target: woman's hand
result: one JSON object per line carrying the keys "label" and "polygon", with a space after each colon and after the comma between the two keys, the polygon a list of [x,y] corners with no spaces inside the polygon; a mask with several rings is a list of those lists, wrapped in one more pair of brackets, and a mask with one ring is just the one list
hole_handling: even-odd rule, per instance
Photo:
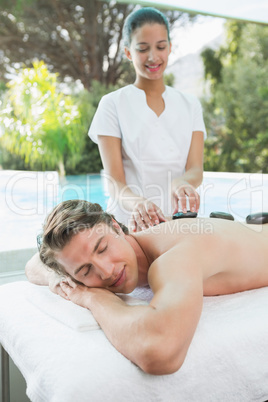
{"label": "woman's hand", "polygon": [[144,230],[150,227],[158,224],[167,220],[163,214],[160,208],[154,203],[145,199],[136,203],[136,204],[131,214],[130,227],[131,231],[136,232],[140,230]]}
{"label": "woman's hand", "polygon": [[178,187],[173,190],[172,195],[174,211],[173,214],[174,214],[178,212],[180,208],[184,214],[185,213],[187,212],[187,198],[189,202],[189,208],[191,212],[198,212],[200,204],[200,197],[199,195],[193,186],[186,182],[182,182]]}

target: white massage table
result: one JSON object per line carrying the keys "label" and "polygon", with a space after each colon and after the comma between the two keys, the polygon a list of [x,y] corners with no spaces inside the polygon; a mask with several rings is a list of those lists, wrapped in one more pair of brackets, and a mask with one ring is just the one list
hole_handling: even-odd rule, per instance
{"label": "white massage table", "polygon": [[[73,304],[53,294],[45,287],[41,287],[22,281],[0,286],[0,343],[13,360],[25,378],[27,385],[27,394],[32,402],[132,402],[263,402],[268,400],[268,287],[232,295],[204,298],[204,305],[202,315],[186,359],[181,369],[172,375],[156,376],[146,374],[117,351],[109,342],[89,311]],[[147,303],[152,296],[149,288],[136,290],[126,301],[131,304]],[[8,386],[7,374],[3,373],[2,386]],[[7,355],[4,354],[3,369],[7,366]]]}

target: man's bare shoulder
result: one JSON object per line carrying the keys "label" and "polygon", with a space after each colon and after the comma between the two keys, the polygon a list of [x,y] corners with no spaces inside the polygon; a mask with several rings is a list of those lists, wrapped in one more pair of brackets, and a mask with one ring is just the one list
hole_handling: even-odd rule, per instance
{"label": "man's bare shoulder", "polygon": [[191,274],[190,266],[202,271],[203,280],[221,272],[233,272],[238,271],[239,267],[245,266],[246,262],[251,254],[255,254],[256,250],[263,255],[265,252],[262,245],[266,240],[265,233],[258,233],[255,229],[245,225],[240,222],[233,222],[216,219],[202,218],[196,219],[186,219],[178,221],[165,223],[144,232],[137,238],[147,257],[150,264],[149,277],[153,279],[156,274],[160,277],[160,271],[162,271],[166,282],[175,279],[182,275],[186,275],[181,271],[187,271]]}
{"label": "man's bare shoulder", "polygon": [[141,233],[137,234],[137,239],[145,251],[152,252],[155,256],[159,256],[177,244],[186,239],[190,238],[194,244],[197,237],[200,242],[204,239],[206,241],[211,241],[215,238],[218,242],[231,240],[238,241],[241,236],[244,238],[255,238],[257,234],[266,237],[268,236],[268,225],[248,225],[243,222],[237,222],[220,219],[206,218],[185,218],[183,219],[169,221],[153,227]]}
{"label": "man's bare shoulder", "polygon": [[212,220],[205,218],[197,218],[193,219],[185,219],[169,221],[156,226],[139,233],[135,236],[151,263],[157,258],[162,255],[175,246],[190,239],[192,244],[194,244],[196,239],[202,237],[210,237],[214,235],[215,231]]}

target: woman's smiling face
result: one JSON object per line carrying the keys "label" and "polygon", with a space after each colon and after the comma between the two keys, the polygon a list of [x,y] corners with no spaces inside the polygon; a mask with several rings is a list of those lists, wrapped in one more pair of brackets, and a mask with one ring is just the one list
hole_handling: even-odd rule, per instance
{"label": "woman's smiling face", "polygon": [[138,268],[136,255],[132,247],[127,240],[127,238],[116,222],[112,228],[103,223],[101,223],[90,229],[86,229],[74,235],[70,242],[55,256],[57,260],[71,277],[89,287],[105,288],[115,293],[130,293],[137,286],[138,280]]}
{"label": "woman's smiling face", "polygon": [[130,48],[125,48],[125,52],[127,56],[133,63],[137,77],[145,79],[154,80],[162,78],[168,62],[168,57],[171,50],[171,44],[168,39],[168,33],[165,25],[156,23],[148,24],[148,23],[136,29],[132,35],[131,40]]}

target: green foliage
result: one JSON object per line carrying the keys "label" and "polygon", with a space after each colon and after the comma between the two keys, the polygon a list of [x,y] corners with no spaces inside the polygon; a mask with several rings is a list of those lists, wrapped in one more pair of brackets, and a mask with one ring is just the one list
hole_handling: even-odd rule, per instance
{"label": "green foliage", "polygon": [[3,106],[0,115],[1,143],[7,150],[24,158],[25,162],[32,168],[37,161],[41,161],[43,169],[48,167],[52,168],[56,168],[64,175],[64,157],[66,153],[73,164],[76,160],[78,155],[84,144],[81,140],[80,130],[82,129],[80,112],[71,96],[65,94],[59,89],[59,85],[57,81],[57,74],[53,74],[49,72],[47,66],[42,62],[35,62],[32,69],[27,68],[19,71],[17,77],[7,84],[8,90],[4,99]]}
{"label": "green foliage", "polygon": [[1,0],[1,7],[4,8],[11,8],[11,9],[14,13],[18,13],[26,6],[31,6],[35,0]]}
{"label": "green foliage", "polygon": [[[227,45],[214,53],[215,61],[221,64],[221,73],[217,76],[214,71],[215,66],[208,67],[206,76],[212,85],[212,97],[203,103],[206,124],[209,135],[205,148],[205,169],[217,171],[258,172],[268,173],[268,66],[267,59],[268,53],[267,49],[268,43],[268,27],[252,24],[232,23],[227,24]],[[211,62],[207,59],[206,67]],[[202,53],[205,58],[208,53]]]}
{"label": "green foliage", "polygon": [[[5,148],[1,147],[1,144],[0,147],[0,169],[17,170],[27,170],[27,165],[23,159],[18,155],[11,153]],[[36,169],[39,170],[43,170],[41,169]]]}
{"label": "green foliage", "polygon": [[[127,15],[136,8],[142,7],[137,4],[112,1],[93,0],[0,0],[0,32],[1,40],[0,79],[6,80],[6,72],[10,73],[18,63],[27,67],[31,67],[31,63],[36,59],[42,60],[50,67],[50,71],[58,73],[62,81],[67,77],[71,77],[74,81],[80,80],[86,89],[91,89],[92,81],[97,80],[106,85],[111,84],[116,85],[120,81],[128,84],[134,81],[133,72],[129,67],[130,63],[126,62],[123,48],[122,37],[123,24]],[[178,24],[181,26],[196,18],[180,11],[162,10],[169,18],[172,27]]]}
{"label": "green foliage", "polygon": [[4,81],[0,81],[0,96],[2,96],[2,95],[7,89],[6,85]]}
{"label": "green foliage", "polygon": [[221,49],[222,53],[222,57],[223,56],[231,61],[235,61],[239,56],[240,44],[242,43],[242,39],[245,32],[245,31],[249,25],[242,22],[238,22],[234,20],[229,20],[226,24],[226,46]]}
{"label": "green foliage", "polygon": [[97,144],[91,141],[88,135],[88,130],[100,100],[104,95],[117,89],[117,86],[110,85],[107,87],[99,82],[97,81],[93,81],[91,91],[85,90],[79,93],[76,98],[76,101],[81,114],[81,118],[83,127],[82,133],[85,142],[85,146],[79,156],[78,162],[74,165],[70,165],[66,159],[66,170],[68,174],[98,173],[99,173],[102,168],[102,164],[99,153]]}
{"label": "green foliage", "polygon": [[214,84],[221,81],[222,62],[221,61],[219,57],[219,56],[215,50],[208,48],[207,48],[202,51],[201,56],[203,60],[204,68],[204,72],[205,78]]}
{"label": "green foliage", "polygon": [[7,84],[7,90],[4,94],[2,104],[0,108],[0,161],[3,168],[14,169],[57,170],[62,174],[98,173],[102,167],[97,145],[92,142],[87,135],[89,127],[99,102],[103,95],[118,88],[111,85],[107,87],[97,81],[93,81],[91,91],[79,89],[76,83],[60,84],[57,79],[57,74],[50,73],[46,65],[42,62],[35,62],[33,68],[20,70],[16,78]]}
{"label": "green foliage", "polygon": [[[124,55],[122,44],[122,29],[125,18],[138,5],[118,3],[114,1],[84,0],[77,1],[69,0],[0,0],[0,34],[3,39],[1,43],[2,57],[0,61],[0,96],[2,100],[0,104],[0,163],[3,168],[22,169],[49,170],[54,169],[71,174],[98,172],[102,167],[97,145],[90,140],[87,133],[98,104],[103,95],[125,85],[135,81],[135,71]],[[182,25],[197,18],[184,13],[170,10],[163,11],[168,17],[172,26],[178,22]],[[7,78],[7,72],[14,74],[17,78],[5,85]],[[165,79],[167,85],[173,85],[174,77],[168,75]],[[85,90],[78,90],[77,81],[81,81]],[[44,63],[32,62],[37,59],[43,59]],[[66,79],[70,79],[67,84],[61,85]]]}
{"label": "green foliage", "polygon": [[164,77],[164,81],[165,85],[173,87],[175,82],[175,77],[173,73],[168,73],[170,74],[165,74]]}

